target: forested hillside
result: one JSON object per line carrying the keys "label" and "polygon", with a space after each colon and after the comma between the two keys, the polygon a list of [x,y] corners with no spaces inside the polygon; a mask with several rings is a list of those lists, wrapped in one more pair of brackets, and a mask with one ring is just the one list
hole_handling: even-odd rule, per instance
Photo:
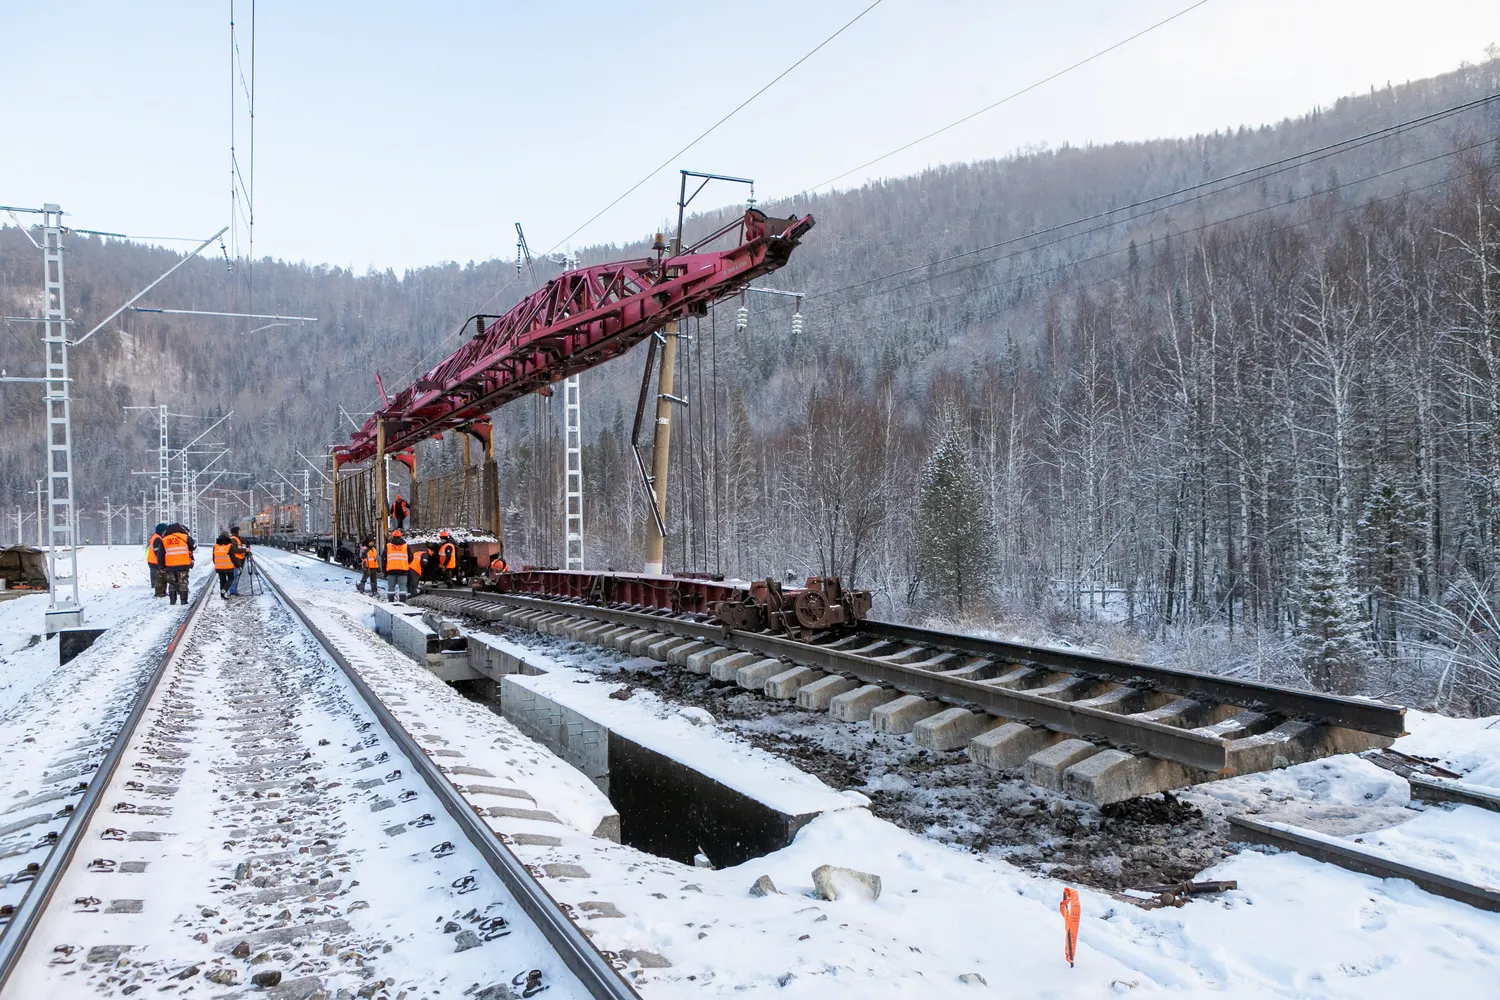
{"label": "forested hillside", "polygon": [[[1500,100],[1246,174],[1241,172],[1500,93],[1500,62],[1350,98],[1294,121],[1183,139],[1038,151],[761,207],[774,214],[811,211],[819,222],[789,266],[764,284],[805,293],[803,333],[793,336],[790,300],[751,296],[747,329],[735,330],[735,301],[686,326],[677,385],[691,403],[678,417],[670,566],[747,576],[827,571],[878,589],[880,611],[992,620],[1175,661],[1474,711],[1496,707],[1500,676],[1500,304]],[[187,265],[149,300],[151,305],[317,315],[319,323],[238,334],[256,324],[135,313],[78,350],[77,459],[84,506],[140,490],[155,425],[121,406],[164,401],[183,414],[236,413],[226,436],[236,470],[292,469],[342,436],[337,406],[367,411],[377,370],[393,388],[423,356],[434,362],[465,315],[497,311],[531,289],[507,259],[379,274],[261,260],[252,269],[206,258]],[[638,569],[646,509],[626,440],[642,363],[635,355],[584,376],[589,560]],[[509,511],[506,542],[515,560],[554,564],[561,556],[561,407],[539,399],[501,413]],[[171,264],[170,252],[75,235],[69,240],[69,307],[85,329]],[[41,464],[41,409],[34,386],[0,387],[0,504],[23,505]],[[14,227],[0,230],[0,314],[35,312],[40,256]],[[40,354],[33,328],[5,326],[0,357],[15,374]],[[639,243],[584,251],[585,262],[643,251]],[[693,220],[705,233],[722,215]]]}

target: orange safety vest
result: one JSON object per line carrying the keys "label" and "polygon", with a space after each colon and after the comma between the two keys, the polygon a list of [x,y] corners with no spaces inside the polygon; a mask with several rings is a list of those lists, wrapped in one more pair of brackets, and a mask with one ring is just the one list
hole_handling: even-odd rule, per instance
{"label": "orange safety vest", "polygon": [[377,549],[373,544],[368,547],[366,554],[366,562],[365,564],[368,569],[378,569],[379,565],[379,554]]}
{"label": "orange safety vest", "polygon": [[422,573],[423,557],[420,553],[410,560],[410,570],[415,573],[417,577],[421,577]]}
{"label": "orange safety vest", "polygon": [[181,532],[174,532],[165,536],[163,540],[165,551],[165,566],[169,568],[187,567],[192,565],[192,556],[188,544],[188,536]]}
{"label": "orange safety vest", "polygon": [[233,561],[230,555],[231,543],[215,543],[213,550],[213,565],[216,570],[228,570],[233,569]]}
{"label": "orange safety vest", "polygon": [[408,547],[404,541],[398,542],[387,542],[386,551],[386,572],[403,572],[409,569]]}
{"label": "orange safety vest", "polygon": [[158,534],[153,534],[147,546],[146,559],[147,563],[151,565],[157,565],[157,560],[155,549],[155,543],[162,537]]}
{"label": "orange safety vest", "polygon": [[450,542],[441,544],[438,551],[438,560],[441,567],[449,570],[456,568],[456,546]]}

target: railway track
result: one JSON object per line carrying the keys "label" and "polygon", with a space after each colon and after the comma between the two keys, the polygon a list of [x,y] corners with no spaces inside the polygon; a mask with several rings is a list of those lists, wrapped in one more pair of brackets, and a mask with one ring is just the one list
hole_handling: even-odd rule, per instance
{"label": "railway track", "polygon": [[909,734],[922,746],[938,751],[966,750],[971,759],[997,770],[1018,771],[1033,783],[1097,805],[1329,756],[1387,746],[1404,732],[1404,709],[1383,704],[1049,648],[1022,645],[864,620],[852,632],[824,633],[805,641],[784,634],[731,630],[698,616],[619,606],[599,606],[575,599],[449,589],[435,589],[417,600],[445,611],[558,634],[653,658],[851,722],[869,721],[878,732]]}
{"label": "railway track", "polygon": [[240,996],[250,987],[280,998],[382,997],[515,996],[634,998],[636,993],[504,845],[296,603],[272,584],[268,595],[225,603],[202,591],[149,679],[0,936],[0,998],[149,994],[176,989],[209,996]]}

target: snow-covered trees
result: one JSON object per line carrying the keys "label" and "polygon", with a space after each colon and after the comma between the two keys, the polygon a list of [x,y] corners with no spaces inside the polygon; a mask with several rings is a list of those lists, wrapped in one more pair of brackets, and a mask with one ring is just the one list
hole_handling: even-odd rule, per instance
{"label": "snow-covered trees", "polygon": [[1343,557],[1335,540],[1320,532],[1307,541],[1300,588],[1298,629],[1303,645],[1301,665],[1310,683],[1317,689],[1348,694],[1360,691],[1370,650],[1365,638],[1366,630],[1359,596],[1350,584],[1348,560]]}
{"label": "snow-covered trees", "polygon": [[987,594],[992,583],[995,540],[989,504],[957,415],[949,413],[942,416],[937,443],[921,472],[919,517],[917,527],[920,550],[918,571],[922,596],[927,607],[943,613],[974,611]]}

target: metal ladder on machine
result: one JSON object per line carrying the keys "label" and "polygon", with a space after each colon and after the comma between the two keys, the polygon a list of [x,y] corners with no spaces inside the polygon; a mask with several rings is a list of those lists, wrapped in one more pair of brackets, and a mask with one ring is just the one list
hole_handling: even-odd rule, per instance
{"label": "metal ladder on machine", "polygon": [[584,569],[583,540],[583,506],[581,444],[580,376],[574,375],[564,379],[565,430],[565,569],[580,570]]}
{"label": "metal ladder on machine", "polygon": [[63,250],[61,243],[63,213],[56,204],[44,204],[44,333],[46,391],[48,484],[47,511],[48,568],[51,588],[49,608],[45,615],[47,634],[82,623],[82,606],[79,598],[71,447],[69,349],[65,303]]}

